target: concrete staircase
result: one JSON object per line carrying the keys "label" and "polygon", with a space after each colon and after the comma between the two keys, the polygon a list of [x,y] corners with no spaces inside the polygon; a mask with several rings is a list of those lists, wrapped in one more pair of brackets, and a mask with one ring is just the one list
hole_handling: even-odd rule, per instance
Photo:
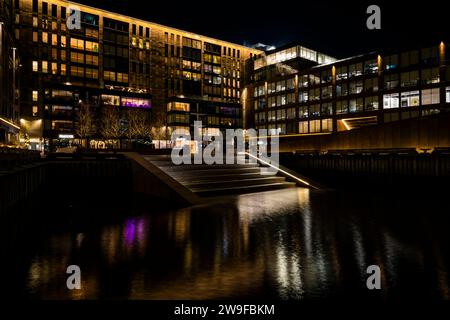
{"label": "concrete staircase", "polygon": [[261,167],[257,164],[231,165],[208,165],[204,164],[198,165],[174,165],[171,160],[169,155],[158,155],[156,156],[145,156],[144,158],[186,187],[194,193],[202,197],[218,196],[232,194],[241,194],[289,188],[294,188],[297,184],[293,182],[287,182],[285,178],[280,176],[269,176],[260,174]]}

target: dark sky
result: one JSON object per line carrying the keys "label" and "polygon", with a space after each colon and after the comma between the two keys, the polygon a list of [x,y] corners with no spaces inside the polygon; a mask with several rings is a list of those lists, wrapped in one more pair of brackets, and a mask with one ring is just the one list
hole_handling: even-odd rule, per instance
{"label": "dark sky", "polygon": [[[450,9],[446,5],[447,1],[395,1],[365,1],[356,3],[347,1],[293,0],[259,0],[255,1],[237,0],[211,1],[187,0],[157,0],[74,0],[79,2],[193,32],[242,44],[260,42],[277,46],[291,42],[298,41],[308,47],[341,58],[384,48],[405,48],[438,43],[442,40],[450,41]],[[382,29],[373,31],[366,28],[366,7],[371,4],[380,5]]]}

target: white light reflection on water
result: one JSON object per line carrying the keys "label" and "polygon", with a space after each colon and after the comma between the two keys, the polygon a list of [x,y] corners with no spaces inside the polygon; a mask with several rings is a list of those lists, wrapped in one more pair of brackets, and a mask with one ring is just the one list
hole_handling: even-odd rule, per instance
{"label": "white light reflection on water", "polygon": [[304,235],[293,235],[289,229],[280,228],[275,236],[274,247],[274,253],[266,255],[268,268],[273,271],[279,296],[283,299],[301,299],[304,293],[302,275],[301,250],[301,238],[306,239],[307,243],[306,247],[311,251],[311,222],[309,197],[310,193],[309,189],[303,188],[295,188],[297,189],[285,190],[278,192],[270,192],[255,194],[245,195],[238,197],[238,209],[240,217],[241,225],[247,226],[261,222],[268,222],[291,214],[303,216]]}

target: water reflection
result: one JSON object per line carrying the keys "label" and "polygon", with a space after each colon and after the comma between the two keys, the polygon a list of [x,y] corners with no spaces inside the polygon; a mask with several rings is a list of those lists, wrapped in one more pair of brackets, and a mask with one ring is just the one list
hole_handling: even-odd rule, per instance
{"label": "water reflection", "polygon": [[[433,297],[449,298],[448,271],[448,258],[443,253],[448,252],[445,241],[430,240],[417,234],[412,238],[408,231],[399,232],[380,217],[379,212],[386,209],[388,202],[379,208],[364,211],[368,203],[358,204],[330,194],[311,192],[307,189],[295,189],[237,196],[209,205],[199,206],[166,213],[149,213],[145,215],[125,217],[121,223],[54,234],[40,242],[31,254],[26,283],[26,293],[32,297],[50,299],[86,299],[109,298],[152,299],[213,299],[261,297],[283,299],[295,299],[340,296],[394,297],[408,292],[412,288],[422,288]],[[382,286],[385,290],[376,293],[366,290],[366,267],[371,264],[379,264],[383,272]],[[66,267],[71,264],[78,264],[82,271],[82,291],[70,291],[66,289]]]}

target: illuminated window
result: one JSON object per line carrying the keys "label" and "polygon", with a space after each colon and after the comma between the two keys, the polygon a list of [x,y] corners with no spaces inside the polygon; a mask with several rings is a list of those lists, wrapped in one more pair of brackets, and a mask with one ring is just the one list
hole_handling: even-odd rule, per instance
{"label": "illuminated window", "polygon": [[126,83],[128,82],[128,74],[122,73],[117,73],[117,82],[121,82]]}
{"label": "illuminated window", "polygon": [[73,38],[71,38],[70,41],[70,47],[73,49],[77,49],[84,50],[84,40]]}
{"label": "illuminated window", "polygon": [[97,67],[98,63],[98,56],[90,55],[86,55],[86,64],[92,65],[96,65]]}
{"label": "illuminated window", "polygon": [[323,115],[328,116],[333,114],[333,110],[332,103],[323,103],[321,106],[321,115]]}
{"label": "illuminated window", "polygon": [[336,80],[340,80],[347,79],[348,77],[347,66],[342,66],[337,68],[336,69]]}
{"label": "illuminated window", "polygon": [[449,103],[450,103],[450,87],[446,87],[446,102]]}
{"label": "illuminated window", "polygon": [[316,85],[320,84],[320,78],[319,74],[310,74],[309,77],[309,84],[314,85]]}
{"label": "illuminated window", "polygon": [[301,88],[308,87],[309,83],[308,75],[301,75],[303,76],[299,76],[299,88]]}
{"label": "illuminated window", "polygon": [[309,108],[309,116],[314,117],[319,117],[320,115],[320,105],[318,104],[313,104],[315,105],[310,105]]}
{"label": "illuminated window", "polygon": [[300,91],[299,96],[299,101],[300,103],[307,102],[308,100],[308,91]]}
{"label": "illuminated window", "polygon": [[32,92],[32,100],[33,102],[37,102],[38,100],[38,91],[34,90]]}
{"label": "illuminated window", "polygon": [[439,83],[440,79],[439,72],[439,68],[430,68],[428,69],[423,69],[422,72],[422,83],[425,84]]}
{"label": "illuminated window", "polygon": [[289,119],[295,119],[296,113],[296,112],[295,108],[290,108],[285,111],[287,111],[286,114],[286,118]]}
{"label": "illuminated window", "polygon": [[218,56],[213,55],[212,58],[212,62],[216,64],[220,64],[221,62],[221,58],[222,57]]}
{"label": "illuminated window", "polygon": [[98,52],[98,43],[89,41],[86,41],[86,51],[97,52]]}
{"label": "illuminated window", "polygon": [[189,80],[191,79],[191,72],[187,71],[183,71],[183,78]]}
{"label": "illuminated window", "polygon": [[98,79],[98,69],[96,69],[86,68],[86,78],[97,79]]}
{"label": "illuminated window", "polygon": [[102,102],[104,105],[108,105],[119,106],[120,104],[120,98],[119,96],[111,95],[106,95],[104,94],[101,96]]}
{"label": "illuminated window", "polygon": [[398,61],[398,55],[392,55],[390,56],[384,57],[383,61],[384,63],[385,69],[388,70],[394,69],[398,67],[399,62]]}
{"label": "illuminated window", "polygon": [[327,69],[329,70],[325,70],[321,72],[321,79],[322,83],[324,83],[331,82],[332,80],[332,74],[331,69]]}
{"label": "illuminated window", "polygon": [[400,108],[399,107],[399,94],[397,93],[393,93],[395,94],[385,94],[383,97],[383,105],[384,109]]}
{"label": "illuminated window", "polygon": [[94,29],[88,28],[86,28],[85,35],[86,33],[86,37],[94,38],[98,38],[98,31]]}
{"label": "illuminated window", "polygon": [[378,101],[378,97],[377,96],[374,96],[370,97],[366,97],[365,100],[365,110],[367,111],[378,110],[379,105]]}
{"label": "illuminated window", "polygon": [[276,118],[278,121],[281,120],[285,120],[286,118],[286,111],[285,109],[281,109],[276,111],[277,115],[276,113]]}
{"label": "illuminated window", "polygon": [[349,112],[349,104],[348,100],[343,100],[341,101],[337,101],[336,104],[336,113],[339,114],[345,114]]}
{"label": "illuminated window", "polygon": [[[322,99],[327,99],[332,98],[332,86],[324,86],[326,87],[322,87],[321,95]],[[362,84],[361,85],[362,87]]]}
{"label": "illuminated window", "polygon": [[333,130],[333,123],[332,119],[322,119],[322,132],[332,132]]}
{"label": "illuminated window", "polygon": [[33,117],[37,117],[38,115],[38,106],[33,106],[32,109],[32,115]]}
{"label": "illuminated window", "polygon": [[190,110],[190,104],[188,103],[176,102],[172,102],[168,104],[168,111],[178,111],[189,112]]}
{"label": "illuminated window", "polygon": [[278,92],[285,91],[286,89],[286,83],[283,79],[282,81],[278,81],[276,84],[276,92]]}
{"label": "illuminated window", "polygon": [[60,52],[61,58],[62,61],[66,61],[66,52],[67,51],[63,50]]}
{"label": "illuminated window", "polygon": [[116,73],[114,72],[108,71],[104,71],[104,80],[111,81],[116,81]]}
{"label": "illuminated window", "polygon": [[348,94],[348,84],[345,82],[341,83],[336,85],[336,96],[340,97],[343,96],[347,96]]}
{"label": "illuminated window", "polygon": [[84,59],[85,55],[84,54],[75,52],[71,52],[71,62],[80,63],[84,63]]}
{"label": "illuminated window", "polygon": [[309,90],[309,99],[310,101],[319,100],[320,98],[320,88],[316,88],[316,89]]}
{"label": "illuminated window", "polygon": [[58,58],[58,50],[56,48],[52,48],[51,50],[51,54],[52,60],[57,60]]}
{"label": "illuminated window", "polygon": [[42,35],[42,42],[44,43],[48,43],[48,34],[47,32],[43,32]]}
{"label": "illuminated window", "polygon": [[60,42],[61,47],[66,47],[66,36],[61,36],[61,44]]}
{"label": "illuminated window", "polygon": [[51,67],[51,73],[55,75],[57,74],[57,64],[56,62],[52,62]]}
{"label": "illuminated window", "polygon": [[56,34],[52,34],[52,44],[53,46],[57,46],[58,44],[57,36]]}
{"label": "illuminated window", "polygon": [[361,81],[352,81],[354,82],[350,82],[350,94],[358,94],[362,92],[363,86],[363,82]]}
{"label": "illuminated window", "polygon": [[309,121],[310,133],[314,133],[321,132],[321,120],[311,120],[313,121]]}
{"label": "illuminated window", "polygon": [[52,98],[60,98],[58,99],[65,98],[72,98],[72,92],[65,90],[52,90]]}
{"label": "illuminated window", "polygon": [[415,91],[401,92],[401,107],[410,107],[419,106],[420,104],[419,90]]}
{"label": "illuminated window", "polygon": [[33,34],[33,42],[37,42],[38,40],[38,33],[34,31]]}
{"label": "illuminated window", "polygon": [[422,90],[422,105],[439,104],[440,102],[440,89],[438,88],[434,88],[432,89],[428,89]]}
{"label": "illuminated window", "polygon": [[357,76],[362,75],[363,71],[363,67],[362,63],[356,63],[358,64],[353,64],[349,66],[349,77],[353,77]]}
{"label": "illuminated window", "polygon": [[47,73],[48,71],[48,62],[46,61],[42,61],[42,71],[43,73]]}
{"label": "illuminated window", "polygon": [[363,111],[364,107],[363,98],[356,98],[358,99],[353,99],[349,100],[349,112],[353,113],[354,112],[359,112]]}
{"label": "illuminated window", "polygon": [[33,27],[38,27],[38,17],[33,16]]}
{"label": "illuminated window", "polygon": [[72,65],[71,68],[71,76],[76,77],[83,77],[84,75],[84,68],[80,67],[77,67]]}
{"label": "illuminated window", "polygon": [[38,61],[33,61],[32,64],[32,71],[34,72],[38,72]]}
{"label": "illuminated window", "polygon": [[377,73],[378,69],[378,63],[376,59],[372,59],[374,60],[365,61],[364,66],[364,73],[366,74]]}
{"label": "illuminated window", "polygon": [[61,75],[66,75],[67,73],[66,64],[61,64]]}

